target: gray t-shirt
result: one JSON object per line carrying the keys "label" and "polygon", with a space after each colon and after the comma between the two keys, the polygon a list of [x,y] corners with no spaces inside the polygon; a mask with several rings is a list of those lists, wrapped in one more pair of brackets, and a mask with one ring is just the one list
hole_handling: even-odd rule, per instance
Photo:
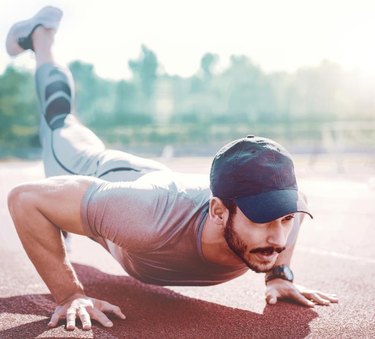
{"label": "gray t-shirt", "polygon": [[202,181],[199,177],[186,174],[180,174],[169,171],[156,171],[144,175],[134,182],[111,182],[96,180],[88,189],[83,198],[81,208],[81,217],[87,234],[101,244],[108,250],[130,275],[146,283],[161,285],[211,285],[224,282],[239,276],[249,269],[244,265],[228,266],[211,263],[205,260],[202,254],[201,241],[203,226],[208,214],[208,204],[211,194],[206,179]]}

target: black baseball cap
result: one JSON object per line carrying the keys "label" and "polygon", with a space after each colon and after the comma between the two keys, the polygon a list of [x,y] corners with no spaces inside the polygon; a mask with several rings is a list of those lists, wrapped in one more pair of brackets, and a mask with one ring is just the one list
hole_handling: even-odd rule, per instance
{"label": "black baseball cap", "polygon": [[266,223],[292,213],[299,212],[307,213],[312,218],[304,198],[298,190],[292,158],[288,151],[281,145],[270,139],[251,135],[231,142],[219,150],[213,161],[210,174],[210,185],[213,196],[223,199],[234,199],[237,205],[247,218],[256,223]]}

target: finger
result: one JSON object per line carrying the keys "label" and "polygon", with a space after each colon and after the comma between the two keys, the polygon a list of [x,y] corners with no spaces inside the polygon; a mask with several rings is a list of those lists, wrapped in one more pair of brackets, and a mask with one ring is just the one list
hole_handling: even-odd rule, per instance
{"label": "finger", "polygon": [[91,328],[91,321],[90,316],[85,307],[80,307],[78,311],[78,315],[81,321],[83,330],[90,330]]}
{"label": "finger", "polygon": [[52,328],[57,326],[58,323],[60,319],[61,316],[58,311],[57,313],[56,310],[52,315],[50,320],[48,324],[48,327]]}
{"label": "finger", "polygon": [[109,303],[107,302],[105,302],[102,307],[101,310],[101,311],[106,312],[110,312],[114,314],[118,317],[122,319],[125,319],[126,317],[122,312],[120,308],[120,307],[117,306]]}
{"label": "finger", "polygon": [[69,330],[74,330],[75,328],[76,313],[76,309],[72,308],[70,308],[67,310],[66,317],[67,321],[66,325],[66,329]]}
{"label": "finger", "polygon": [[97,309],[93,309],[91,312],[91,317],[96,320],[101,324],[106,327],[112,327],[113,325],[112,321],[102,312]]}
{"label": "finger", "polygon": [[329,305],[330,303],[330,301],[321,296],[316,293],[309,295],[309,299],[315,302],[316,304],[321,305]]}
{"label": "finger", "polygon": [[301,294],[297,291],[292,291],[289,297],[293,299],[299,303],[305,306],[309,307],[313,307],[315,306],[314,302],[311,301],[306,298]]}
{"label": "finger", "polygon": [[272,305],[277,303],[278,294],[275,290],[271,290],[266,293],[266,301],[267,303]]}
{"label": "finger", "polygon": [[336,295],[334,294],[330,294],[319,292],[317,292],[318,295],[323,298],[327,300],[332,303],[337,303],[338,301],[338,299]]}

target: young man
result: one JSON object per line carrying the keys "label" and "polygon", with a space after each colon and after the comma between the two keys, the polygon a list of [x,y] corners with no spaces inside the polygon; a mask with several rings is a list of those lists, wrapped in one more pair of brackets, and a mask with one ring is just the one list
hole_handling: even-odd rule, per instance
{"label": "young man", "polygon": [[106,149],[101,141],[89,130],[78,122],[74,113],[74,93],[73,82],[69,71],[57,65],[52,52],[54,37],[62,15],[60,9],[45,7],[31,19],[15,24],[10,30],[6,42],[9,55],[15,56],[28,49],[34,50],[37,65],[36,78],[37,93],[42,111],[40,133],[43,150],[43,160],[47,179],[23,184],[13,189],[8,196],[9,207],[17,232],[28,255],[58,303],[49,323],[49,327],[55,327],[60,319],[67,318],[67,329],[74,329],[76,318],[80,318],[84,329],[90,329],[92,318],[109,327],[113,325],[104,313],[113,312],[120,318],[125,318],[120,308],[107,302],[86,296],[84,290],[67,258],[60,231],[85,235],[95,240],[111,253],[130,275],[146,283],[162,285],[212,285],[227,281],[245,273],[249,268],[257,272],[266,272],[266,301],[272,305],[282,298],[290,298],[305,306],[327,305],[338,300],[334,295],[304,289],[293,284],[293,274],[289,266],[298,231],[304,215],[310,214],[303,197],[298,190],[291,157],[284,148],[272,140],[251,136],[236,140],[222,148],[216,155],[211,168],[210,187],[171,171],[162,164],[125,153]]}

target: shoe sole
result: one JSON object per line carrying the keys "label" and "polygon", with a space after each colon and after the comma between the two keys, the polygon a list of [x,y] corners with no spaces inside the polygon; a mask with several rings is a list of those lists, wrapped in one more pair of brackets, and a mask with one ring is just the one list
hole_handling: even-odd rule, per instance
{"label": "shoe sole", "polygon": [[33,30],[37,25],[41,25],[48,29],[57,29],[61,20],[63,13],[59,8],[48,6],[43,8],[30,19],[18,22],[11,27],[7,36],[6,43],[6,47],[7,53],[11,56],[15,56],[25,51],[18,43],[18,39],[27,38],[31,34]]}

